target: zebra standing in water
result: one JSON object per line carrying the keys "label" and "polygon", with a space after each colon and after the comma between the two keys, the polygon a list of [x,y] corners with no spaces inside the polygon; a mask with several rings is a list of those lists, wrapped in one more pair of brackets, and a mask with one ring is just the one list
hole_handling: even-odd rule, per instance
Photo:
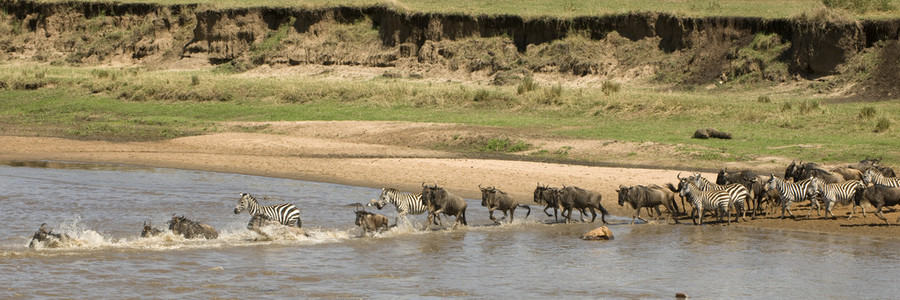
{"label": "zebra standing in water", "polygon": [[871,184],[878,184],[890,187],[900,187],[900,178],[894,177],[886,177],[880,172],[873,168],[869,168],[863,175],[863,184],[867,186]]}
{"label": "zebra standing in water", "polygon": [[[829,213],[836,219],[836,217],[831,210],[835,202],[838,202],[845,205],[848,204],[853,203],[853,209],[848,218],[852,218],[857,206],[853,200],[857,191],[857,188],[865,188],[861,180],[851,180],[838,183],[831,183],[825,184],[821,192],[822,199],[826,210],[826,219]],[[859,206],[863,208],[863,216],[865,216],[865,207]]]}
{"label": "zebra standing in water", "polygon": [[[679,194],[690,202],[694,207],[691,214],[692,220],[695,224],[702,225],[702,221],[705,211],[719,211],[720,215],[724,215],[730,225],[730,215],[729,204],[731,201],[731,195],[726,191],[701,191],[699,187],[688,177],[685,178],[678,178],[681,182]],[[694,215],[699,215],[699,222],[695,219]]]}
{"label": "zebra standing in water", "polygon": [[[379,199],[373,199],[365,206],[375,206],[380,210],[389,203],[394,204],[398,213],[395,221],[395,225],[399,224],[399,221],[401,217],[405,218],[407,214],[419,215],[425,213],[427,210],[426,206],[422,204],[421,198],[421,194],[404,193],[392,188],[383,188]],[[435,221],[438,222],[439,218]]]}
{"label": "zebra standing in water", "polygon": [[259,205],[257,199],[248,193],[240,193],[241,198],[234,210],[234,214],[239,214],[246,208],[251,216],[263,215],[269,219],[280,223],[286,226],[295,226],[301,229],[302,223],[300,216],[300,212],[298,208],[292,204],[286,203],[276,205],[266,206]]}
{"label": "zebra standing in water", "polygon": [[734,206],[736,210],[735,221],[738,222],[737,215],[742,214],[740,219],[745,221],[746,211],[746,207],[749,203],[749,190],[741,184],[737,183],[726,185],[719,185],[711,182],[700,175],[700,173],[695,173],[694,175],[688,178],[699,187],[700,191],[718,191],[722,190],[727,191],[730,197],[729,209]]}
{"label": "zebra standing in water", "polygon": [[819,180],[814,177],[802,180],[796,183],[786,181],[771,174],[770,173],[771,178],[766,181],[766,189],[773,189],[779,192],[782,199],[782,215],[781,217],[783,220],[785,209],[792,218],[796,218],[790,211],[790,204],[793,202],[800,202],[808,198],[811,203],[807,218],[811,213],[812,205],[816,205],[817,214],[819,214],[819,205],[815,198],[819,191]]}

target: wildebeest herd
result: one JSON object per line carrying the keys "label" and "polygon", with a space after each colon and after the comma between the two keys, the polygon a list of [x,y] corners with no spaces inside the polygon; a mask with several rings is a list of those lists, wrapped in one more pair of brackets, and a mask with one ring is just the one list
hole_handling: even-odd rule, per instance
{"label": "wildebeest herd", "polygon": [[[852,218],[858,206],[862,208],[863,218],[867,215],[862,203],[868,203],[875,208],[875,215],[890,226],[882,212],[884,208],[900,204],[900,181],[891,168],[880,164],[881,160],[868,158],[855,165],[828,169],[816,163],[791,162],[782,178],[772,174],[758,174],[748,171],[730,172],[726,169],[720,170],[714,183],[697,173],[685,176],[676,175],[677,184],[620,186],[616,189],[619,205],[624,206],[626,202],[635,210],[630,224],[637,219],[650,222],[640,215],[643,208],[657,220],[663,215],[659,207],[666,208],[666,219],[679,223],[679,216],[688,216],[695,225],[702,225],[707,211],[719,221],[730,223],[732,212],[736,223],[745,220],[749,211],[752,219],[760,214],[775,215],[776,208],[781,207],[781,219],[786,213],[794,218],[790,208],[791,204],[809,201],[808,219],[814,207],[820,217],[820,202],[824,206],[825,218],[837,218],[832,211],[834,204],[853,205],[848,218]],[[419,194],[404,193],[392,188],[385,188],[378,199],[371,200],[366,206],[375,206],[380,210],[389,203],[394,204],[397,211],[396,225],[409,214],[427,214],[424,230],[433,225],[443,226],[440,215],[455,217],[452,228],[468,224],[466,217],[467,202],[462,198],[449,192],[443,187],[423,184]],[[607,224],[606,216],[610,213],[603,207],[600,193],[573,186],[551,187],[538,183],[533,192],[533,204],[543,204],[545,215],[554,217],[554,222],[572,222],[572,212],[577,210],[583,223],[588,210],[591,214],[590,223],[595,221],[599,209],[601,222]],[[233,213],[238,214],[246,210],[252,216],[246,227],[265,239],[271,239],[272,234],[304,235],[299,209],[291,203],[263,206],[251,194],[241,193]],[[525,219],[530,215],[531,208],[505,192],[493,187],[479,187],[482,197],[481,205],[487,208],[489,220],[501,223],[493,214],[495,210],[501,211],[510,223],[514,220],[516,208],[526,209]],[[212,226],[174,215],[168,223],[170,233],[189,239],[195,238],[216,239],[219,234]],[[386,216],[367,211],[358,203],[355,210],[355,225],[361,228],[364,236],[391,229],[390,221]],[[43,223],[29,242],[29,247],[56,248],[74,240],[70,235],[54,232]],[[145,220],[141,237],[151,237],[165,233]],[[680,198],[680,211],[676,197]],[[687,205],[693,209],[688,214]]]}

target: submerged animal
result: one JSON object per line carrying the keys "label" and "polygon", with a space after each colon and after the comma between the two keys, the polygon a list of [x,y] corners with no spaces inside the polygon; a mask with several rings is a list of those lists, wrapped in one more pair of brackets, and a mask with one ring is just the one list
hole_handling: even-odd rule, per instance
{"label": "submerged animal", "polygon": [[355,212],[356,216],[355,225],[356,225],[363,229],[364,235],[371,233],[380,233],[388,229],[389,225],[389,220],[386,216],[379,214],[372,213],[359,208],[359,205]]}
{"label": "submerged animal", "polygon": [[29,248],[34,248],[39,246],[43,248],[56,248],[60,247],[65,243],[71,240],[72,238],[66,234],[54,233],[52,231],[44,222],[40,227],[38,231],[33,235],[32,239],[29,244]]}
{"label": "submerged animal", "polygon": [[[264,238],[258,240],[272,240],[273,235],[280,235],[284,236],[291,235],[295,236],[302,235],[308,237],[309,235],[303,229],[284,225],[271,219],[265,215],[260,214],[258,215],[254,215],[248,223],[247,229],[255,232]],[[268,228],[265,230],[262,228]]]}
{"label": "submerged animal", "polygon": [[163,232],[159,229],[152,227],[152,225],[150,221],[145,221],[141,235],[142,238],[146,238],[158,235],[162,233]]}
{"label": "submerged animal", "polygon": [[173,219],[168,222],[169,228],[174,234],[183,236],[184,238],[189,239],[202,237],[208,239],[216,239],[218,236],[216,229],[209,225],[193,221],[188,219],[183,216],[180,217],[173,215]]}

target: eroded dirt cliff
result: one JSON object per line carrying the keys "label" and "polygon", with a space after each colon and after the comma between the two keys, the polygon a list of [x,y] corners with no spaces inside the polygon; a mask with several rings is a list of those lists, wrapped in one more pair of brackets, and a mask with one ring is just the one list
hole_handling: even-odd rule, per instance
{"label": "eroded dirt cliff", "polygon": [[[111,64],[172,65],[184,60],[231,67],[239,71],[263,65],[349,65],[395,68],[387,73],[422,77],[438,71],[481,73],[500,85],[533,73],[597,76],[623,81],[642,78],[688,85],[700,85],[731,80],[756,80],[780,82],[799,77],[812,78],[849,72],[844,67],[862,52],[891,54],[900,33],[898,20],[862,21],[836,21],[816,18],[770,19],[735,17],[686,18],[660,13],[639,13],[566,19],[548,18],[526,19],[512,15],[480,16],[399,12],[385,7],[338,7],[310,10],[266,7],[213,10],[195,5],[121,4],[111,3],[4,1],[0,3],[0,59],[45,61],[57,64]],[[865,70],[896,78],[897,59],[881,55],[881,70]],[[880,90],[897,88],[875,82],[869,85]]]}

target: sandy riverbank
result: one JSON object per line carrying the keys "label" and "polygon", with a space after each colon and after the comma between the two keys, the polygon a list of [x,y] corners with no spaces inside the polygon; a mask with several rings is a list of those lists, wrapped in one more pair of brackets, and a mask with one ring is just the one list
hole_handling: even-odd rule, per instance
{"label": "sandy riverbank", "polygon": [[[99,141],[83,141],[49,137],[28,137],[0,136],[0,161],[7,163],[17,161],[51,160],[110,163],[228,172],[375,187],[393,187],[409,191],[418,191],[422,182],[444,186],[450,191],[470,199],[480,198],[478,185],[494,186],[511,194],[526,203],[531,203],[532,193],[537,183],[555,186],[574,185],[602,192],[604,206],[616,215],[631,216],[633,209],[616,205],[616,188],[620,185],[675,183],[675,175],[688,170],[672,170],[572,165],[524,161],[462,158],[458,154],[380,142],[371,136],[388,135],[397,139],[397,135],[425,133],[429,127],[446,125],[396,122],[296,122],[279,124],[286,128],[275,133],[243,133],[229,132],[154,142],[136,142],[118,143]],[[844,216],[849,207],[836,207],[834,211],[840,217],[837,221],[817,218],[792,220],[763,217],[736,225],[763,228],[893,238],[900,236],[900,226],[887,226],[875,216],[847,220]],[[805,216],[806,208],[794,205],[794,214]],[[900,213],[893,212],[884,214],[893,223]],[[371,137],[363,141],[354,132]],[[351,134],[334,134],[337,129]],[[704,173],[713,179],[715,174]]]}

